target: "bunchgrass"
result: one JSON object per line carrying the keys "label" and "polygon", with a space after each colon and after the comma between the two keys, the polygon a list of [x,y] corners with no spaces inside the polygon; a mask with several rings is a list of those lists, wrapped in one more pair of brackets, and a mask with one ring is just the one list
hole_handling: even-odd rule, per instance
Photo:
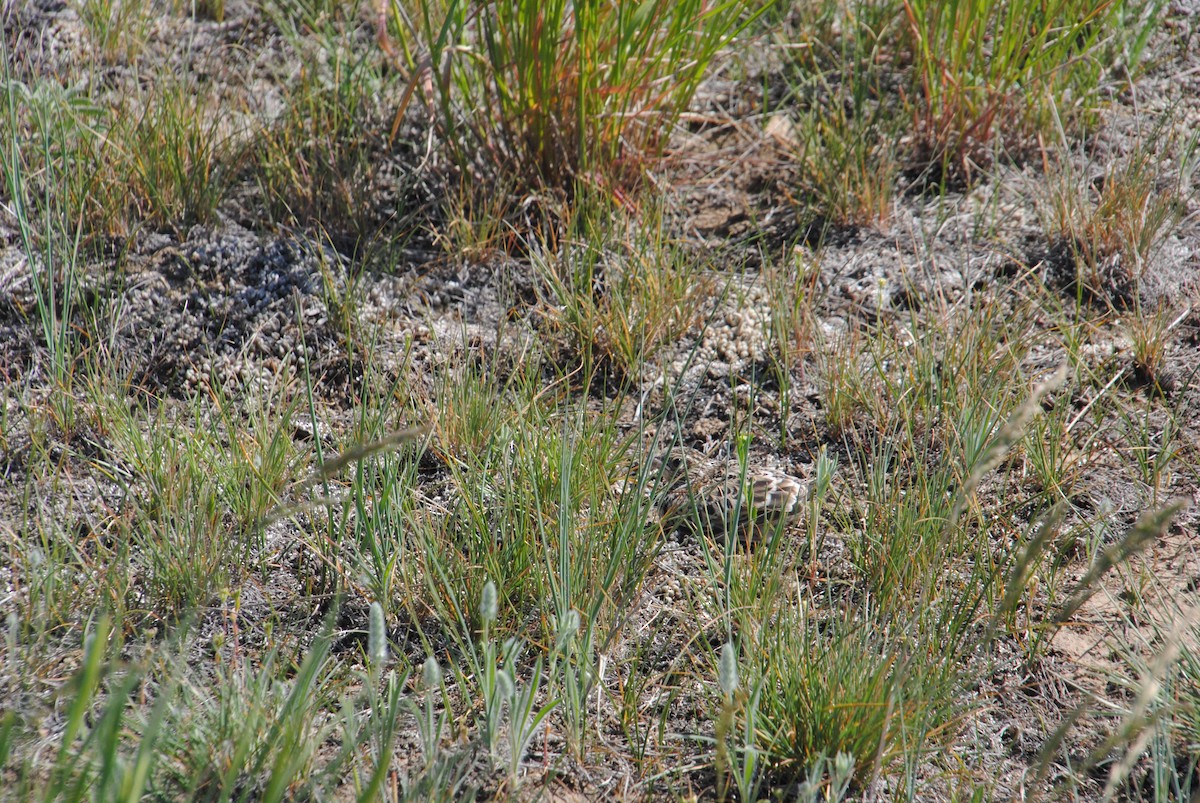
{"label": "bunchgrass", "polygon": [[51,418],[60,431],[71,431],[74,417],[72,390],[76,358],[80,348],[75,316],[77,311],[85,199],[79,190],[78,170],[57,156],[72,147],[73,130],[59,126],[55,116],[61,104],[72,104],[76,97],[46,81],[30,86],[15,80],[6,57],[3,115],[0,126],[6,139],[0,148],[0,162],[5,178],[3,189],[8,213],[16,224],[41,341],[45,364],[39,367],[51,378]]}
{"label": "bunchgrass", "polygon": [[[1072,98],[1071,112],[1085,120],[1100,101],[1095,95],[1105,66],[1115,66],[1123,55],[1107,35],[1125,14],[1125,4],[1067,0],[1046,6],[1030,3],[957,3],[907,2],[903,8],[904,24],[899,45],[913,57],[913,89],[920,102],[912,104],[913,123],[920,143],[935,171],[969,179],[974,165],[987,158],[986,149],[994,137],[1009,133],[1028,143],[1031,135],[1051,124],[1049,104]],[[1135,40],[1145,34],[1136,26],[1120,35]],[[1157,15],[1151,10],[1140,24],[1152,27]]]}
{"label": "bunchgrass", "polygon": [[237,170],[236,151],[240,132],[233,128],[238,117],[223,114],[211,89],[189,78],[166,75],[155,81],[152,90],[133,108],[115,111],[112,125],[106,133],[106,150],[112,161],[112,182],[127,182],[131,208],[128,213],[131,220],[143,220],[159,227],[175,227],[181,231],[192,225],[210,223]]}
{"label": "bunchgrass", "polygon": [[578,187],[597,189],[603,197],[620,197],[641,181],[643,168],[664,149],[672,127],[686,108],[709,63],[756,10],[738,2],[620,2],[581,6],[559,0],[548,3],[522,2],[475,6],[456,0],[391,0],[383,4],[396,44],[386,40],[385,47],[407,73],[438,126],[441,144],[454,164],[477,181],[511,186],[514,197],[549,192],[549,213],[555,212],[554,193],[573,197]]}
{"label": "bunchgrass", "polygon": [[896,25],[894,3],[861,3],[849,10],[824,2],[803,8],[799,25],[784,34],[791,40],[812,45],[797,49],[785,74],[789,90],[787,106],[796,105],[792,151],[801,166],[799,196],[815,229],[808,239],[820,240],[823,226],[887,225],[902,163],[899,143],[905,122],[891,84],[894,80],[880,65],[887,57],[889,34]]}
{"label": "bunchgrass", "polygon": [[[313,227],[340,247],[354,248],[369,240],[386,217],[373,202],[387,149],[385,98],[397,79],[385,77],[374,49],[354,43],[354,22],[359,4],[329,4],[296,0],[274,0],[266,5],[268,13],[295,54],[306,64],[286,85],[283,111],[257,133],[247,149],[252,173],[273,219],[280,224]],[[395,215],[403,220],[407,210],[401,205]],[[402,186],[391,190],[401,196],[407,187]]]}
{"label": "bunchgrass", "polygon": [[1124,307],[1139,305],[1140,285],[1150,261],[1183,218],[1188,201],[1194,194],[1192,178],[1197,166],[1196,137],[1183,135],[1174,129],[1172,114],[1163,114],[1137,142],[1130,153],[1101,165],[1074,156],[1061,127],[1054,132],[1063,140],[1062,154],[1048,164],[1050,196],[1040,205],[1048,241],[1067,244],[1075,265],[1073,276],[1062,277],[1068,285],[1077,287],[1080,294]]}
{"label": "bunchgrass", "polygon": [[1055,139],[1063,127],[1074,133],[1096,129],[1109,86],[1126,84],[1139,69],[1146,45],[1162,19],[1162,5],[1065,0],[1048,5],[1025,2],[897,2],[893,0],[864,0],[848,4],[824,2],[799,5],[783,28],[783,39],[790,45],[791,65],[784,73],[789,89],[778,111],[795,119],[790,149],[803,170],[796,197],[815,241],[828,226],[888,226],[895,188],[937,193],[969,187],[984,179],[996,161],[1036,159],[1046,138]]}
{"label": "bunchgrass", "polygon": [[238,168],[239,116],[220,113],[212,87],[165,70],[136,95],[112,103],[85,85],[66,88],[49,81],[28,85],[11,80],[6,82],[9,111],[7,148],[17,148],[22,162],[5,174],[31,184],[26,191],[53,193],[57,205],[73,209],[69,225],[80,232],[76,237],[97,245],[114,236],[119,242],[144,227],[185,231],[192,225],[212,222]]}
{"label": "bunchgrass", "polygon": [[144,48],[153,16],[152,4],[144,0],[80,0],[74,5],[89,34],[94,51],[102,62],[133,61]]}
{"label": "bunchgrass", "polygon": [[[620,381],[634,377],[643,366],[655,363],[661,351],[700,322],[700,312],[718,289],[697,258],[665,241],[662,228],[642,225],[625,234],[609,224],[595,224],[587,214],[577,216],[572,236],[553,253],[545,246],[532,255],[542,280],[548,321],[580,364],[585,376],[608,373]],[[597,249],[592,244],[596,242],[622,243],[616,250]]]}

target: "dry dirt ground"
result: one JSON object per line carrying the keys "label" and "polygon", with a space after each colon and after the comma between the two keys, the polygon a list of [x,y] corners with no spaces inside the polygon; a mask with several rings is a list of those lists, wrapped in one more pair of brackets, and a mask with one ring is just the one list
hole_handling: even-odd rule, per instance
{"label": "dry dirt ground", "polygon": [[[822,444],[847,458],[863,444],[830,436],[817,355],[807,355],[785,401],[767,367],[765,256],[791,252],[817,266],[814,312],[828,340],[876,325],[909,326],[914,309],[969,307],[975,297],[1002,295],[1021,277],[1038,276],[1069,306],[1077,301],[1062,254],[1047,239],[1040,216],[1046,195],[1038,163],[997,165],[971,189],[930,199],[907,191],[896,196],[891,219],[875,227],[831,229],[818,244],[813,223],[788,200],[797,175],[786,130],[761,115],[762,77],[729,68],[709,80],[654,178],[653,192],[666,207],[669,235],[706,267],[715,286],[735,289],[708,299],[710,326],[692,332],[634,382],[629,416],[654,414],[664,370],[694,402],[681,423],[685,438],[698,448],[722,439],[738,409],[762,432],[784,433],[783,439],[756,439],[757,459],[806,477]],[[305,229],[272,227],[256,205],[254,187],[243,187],[221,207],[219,222],[182,231],[142,231],[86,266],[82,296],[91,309],[118,310],[106,348],[129,368],[131,395],[169,406],[215,386],[243,388],[248,399],[303,362],[316,378],[322,422],[332,432],[352,427],[362,357],[344,347],[348,332],[371,331],[375,371],[431,383],[440,366],[481,354],[511,364],[545,331],[535,272],[525,257],[448,255],[418,238],[399,248],[386,268],[360,262]],[[1127,700],[1133,692],[1109,688],[1113,676],[1130,674],[1111,645],[1118,636],[1152,656],[1154,633],[1169,630],[1177,608],[1141,600],[1135,615],[1126,586],[1131,578],[1153,576],[1146,588],[1186,609],[1200,582],[1197,465],[1200,425],[1200,204],[1190,197],[1185,216],[1130,285],[1107,288],[1116,303],[1136,292],[1146,307],[1166,303],[1172,324],[1157,400],[1148,406],[1150,426],[1178,410],[1180,466],[1156,492],[1159,500],[1180,497],[1191,502],[1167,535],[1083,608],[1033,672],[1000,671],[980,694],[991,699],[972,727],[993,743],[982,772],[995,778],[998,799],[1017,795],[1056,725],[1091,694]],[[1136,90],[1113,97],[1099,134],[1077,149],[1077,169],[1103,176],[1104,166],[1130,152],[1136,129],[1157,113],[1172,112],[1179,130],[1200,131],[1200,6],[1176,2]],[[175,42],[191,41],[192,59],[226,87],[245,115],[266,114],[278,99],[274,85],[294,67],[269,22],[239,2],[230,2],[223,23],[166,19],[150,29],[148,59],[182,60]],[[14,220],[0,213],[0,376],[30,404],[54,394],[34,310],[34,290]],[[78,16],[65,3],[42,0],[7,12],[4,31],[13,61],[25,75],[68,75],[87,46]],[[59,514],[86,533],[89,520],[114,506],[117,489],[97,472],[93,460],[107,453],[103,433],[79,431],[57,447],[72,481],[35,496],[57,500]],[[1073,491],[1077,511],[1107,510],[1113,533],[1127,529],[1151,500],[1114,449],[1093,449]],[[267,533],[267,548],[281,550],[271,582],[247,581],[241,616],[250,639],[257,614],[292,608],[296,622],[319,620],[318,612],[297,604],[305,565],[286,522],[276,522]],[[0,537],[10,537],[26,516],[30,434],[15,407],[7,412],[5,451],[0,456]],[[436,195],[411,174],[422,153],[381,151],[374,212],[382,226]],[[1122,393],[1153,396],[1155,390],[1136,376],[1129,343],[1116,323],[1097,331],[1086,352]],[[632,780],[630,767],[611,757],[598,766],[579,768],[568,784],[590,800],[625,794],[672,795],[668,787]],[[671,608],[674,590],[698,561],[685,546],[662,551],[643,600],[647,619]],[[1080,761],[1112,722],[1096,716],[1076,729],[1049,773],[1066,772],[1066,757]],[[820,560],[832,579],[849,572],[834,532]],[[116,65],[100,80],[118,94],[137,78]],[[677,733],[709,728],[696,713],[681,711],[671,722]],[[1035,353],[1030,375],[1052,374],[1061,354]],[[447,479],[434,464],[423,476],[434,499]],[[353,293],[351,322],[330,300]],[[980,208],[996,210],[989,230],[977,226]],[[856,492],[839,476],[833,503]],[[366,623],[361,600],[344,617]],[[1094,795],[1104,784],[1100,776],[1081,791]],[[1087,565],[1080,555],[1070,570],[1081,577]],[[298,428],[296,438],[326,437]],[[557,781],[553,800],[569,797]],[[1083,411],[1091,398],[1071,402]]]}

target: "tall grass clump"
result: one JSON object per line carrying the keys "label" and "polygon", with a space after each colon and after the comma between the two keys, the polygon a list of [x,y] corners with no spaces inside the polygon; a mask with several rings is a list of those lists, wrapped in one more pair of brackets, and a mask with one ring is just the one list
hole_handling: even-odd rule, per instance
{"label": "tall grass clump", "polygon": [[886,219],[893,188],[901,175],[917,189],[967,186],[1003,152],[1021,159],[1033,155],[1046,136],[1055,136],[1060,119],[1072,133],[1096,125],[1106,85],[1128,81],[1140,64],[1147,42],[1162,17],[1163,3],[1138,4],[1103,0],[1055,0],[1051,4],[1003,0],[946,3],[929,0],[864,0],[852,4],[818,3],[796,10],[794,26],[783,34],[794,57],[794,69],[786,71],[790,101],[797,104],[794,151],[805,167],[801,191],[819,216],[835,224],[872,224]]}
{"label": "tall grass clump", "polygon": [[[799,177],[799,200],[809,206],[816,222],[837,226],[883,224],[889,216],[895,187],[900,172],[903,135],[907,126],[895,88],[898,81],[892,73],[892,44],[899,21],[892,2],[862,2],[849,9],[834,3],[821,3],[800,10],[796,29],[786,28],[778,34],[785,42],[804,42],[801,48],[789,48],[790,62],[781,73],[787,84],[787,104],[796,106],[789,114],[795,127],[782,129],[782,142],[802,166]],[[819,239],[823,233],[815,223],[809,239]]]}
{"label": "tall grass clump", "polygon": [[[1192,179],[1200,162],[1197,151],[1200,135],[1182,135],[1172,125],[1172,115],[1164,115],[1137,139],[1127,154],[1101,165],[1087,159],[1083,170],[1068,153],[1048,164],[1048,195],[1039,206],[1048,243],[1064,245],[1074,264],[1074,275],[1053,277],[1086,299],[1106,299],[1125,304],[1136,304],[1138,287],[1155,255],[1185,217],[1188,203],[1196,197]],[[1066,151],[1066,133],[1058,129]]]}
{"label": "tall grass clump", "polygon": [[648,364],[654,364],[662,349],[702,323],[703,311],[719,291],[713,278],[693,254],[668,242],[660,223],[629,223],[602,229],[578,223],[579,214],[571,222],[571,239],[555,252],[545,245],[533,252],[532,261],[542,280],[542,296],[550,331],[559,334],[589,374],[594,368],[623,380],[635,377]]}
{"label": "tall grass clump", "polygon": [[131,225],[145,220],[157,227],[185,231],[192,225],[210,223],[215,220],[217,207],[231,185],[236,169],[239,132],[230,129],[228,114],[220,110],[214,89],[187,77],[160,76],[152,91],[142,100],[140,110],[126,109],[116,118],[108,136],[112,144],[109,156],[114,171],[113,180],[127,182],[130,201]]}
{"label": "tall grass clump", "polygon": [[146,0],[82,0],[73,4],[90,37],[95,52],[104,63],[113,64],[122,60],[134,61],[144,48],[153,16],[152,4]]}
{"label": "tall grass clump", "polygon": [[337,245],[355,246],[380,228],[378,177],[387,167],[382,105],[399,82],[394,74],[388,75],[373,49],[353,46],[360,3],[330,3],[319,0],[272,0],[265,9],[301,66],[285,87],[283,111],[256,134],[249,150],[252,169],[273,220],[286,224],[318,228]]}
{"label": "tall grass clump", "polygon": [[162,230],[186,231],[192,225],[212,222],[236,171],[240,132],[229,115],[219,112],[213,87],[165,71],[154,78],[144,93],[112,104],[100,100],[85,88],[64,88],[48,80],[29,85],[10,80],[5,88],[10,109],[6,148],[16,150],[7,163],[19,158],[24,164],[5,170],[10,182],[24,176],[29,186],[70,211],[70,226],[79,228],[80,244],[104,243],[108,238],[131,239],[143,225]]}
{"label": "tall grass clump", "polygon": [[930,164],[932,183],[942,184],[947,177],[969,180],[974,165],[989,163],[988,147],[997,135],[1010,137],[1004,146],[1033,145],[1035,135],[1050,128],[1054,108],[1081,124],[1094,123],[1094,112],[1101,102],[1098,91],[1108,69],[1120,67],[1126,75],[1136,67],[1146,40],[1159,20],[1162,3],[1137,4],[1102,0],[1055,0],[1049,4],[992,0],[942,3],[931,0],[905,0],[898,46],[911,60],[911,114],[920,154]]}
{"label": "tall grass clump", "polygon": [[746,3],[703,0],[595,3],[545,2],[467,2],[463,0],[391,0],[388,11],[392,31],[398,33],[401,48],[383,42],[425,95],[452,163],[494,191],[493,181],[512,188],[515,199],[545,191],[572,196],[580,182],[617,193],[636,184],[646,160],[660,153],[713,57],[726,44],[752,12]]}
{"label": "tall grass clump", "polygon": [[24,285],[29,287],[36,330],[42,339],[44,360],[33,368],[50,378],[49,420],[61,433],[73,429],[75,414],[72,392],[76,358],[81,348],[76,316],[79,300],[85,205],[80,168],[62,156],[71,149],[72,135],[53,123],[58,109],[78,103],[79,97],[46,80],[28,86],[12,78],[5,49],[0,49],[5,58],[3,107],[0,111],[0,203],[15,222],[24,266],[10,286],[14,290]]}

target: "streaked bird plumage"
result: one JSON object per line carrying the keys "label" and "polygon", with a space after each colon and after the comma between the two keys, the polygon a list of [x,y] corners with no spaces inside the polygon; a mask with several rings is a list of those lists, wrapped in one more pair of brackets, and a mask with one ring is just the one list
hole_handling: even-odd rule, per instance
{"label": "streaked bird plumage", "polygon": [[714,458],[687,447],[678,447],[656,455],[646,466],[646,487],[653,489],[658,511],[667,526],[699,527],[715,536],[723,536],[735,523],[741,534],[753,528],[768,527],[799,512],[807,493],[807,483],[782,471],[752,464],[742,467],[736,458]]}

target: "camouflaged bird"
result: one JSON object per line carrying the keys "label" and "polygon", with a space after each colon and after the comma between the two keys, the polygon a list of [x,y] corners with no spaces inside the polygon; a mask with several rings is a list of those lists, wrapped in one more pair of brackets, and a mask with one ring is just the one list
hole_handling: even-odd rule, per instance
{"label": "camouflaged bird", "polygon": [[771,527],[801,510],[808,489],[805,482],[784,472],[751,464],[744,471],[736,458],[713,458],[687,447],[677,447],[655,456],[647,466],[646,486],[655,488],[656,505],[664,526],[698,528],[717,537],[723,536],[737,521],[737,531],[742,534]]}

